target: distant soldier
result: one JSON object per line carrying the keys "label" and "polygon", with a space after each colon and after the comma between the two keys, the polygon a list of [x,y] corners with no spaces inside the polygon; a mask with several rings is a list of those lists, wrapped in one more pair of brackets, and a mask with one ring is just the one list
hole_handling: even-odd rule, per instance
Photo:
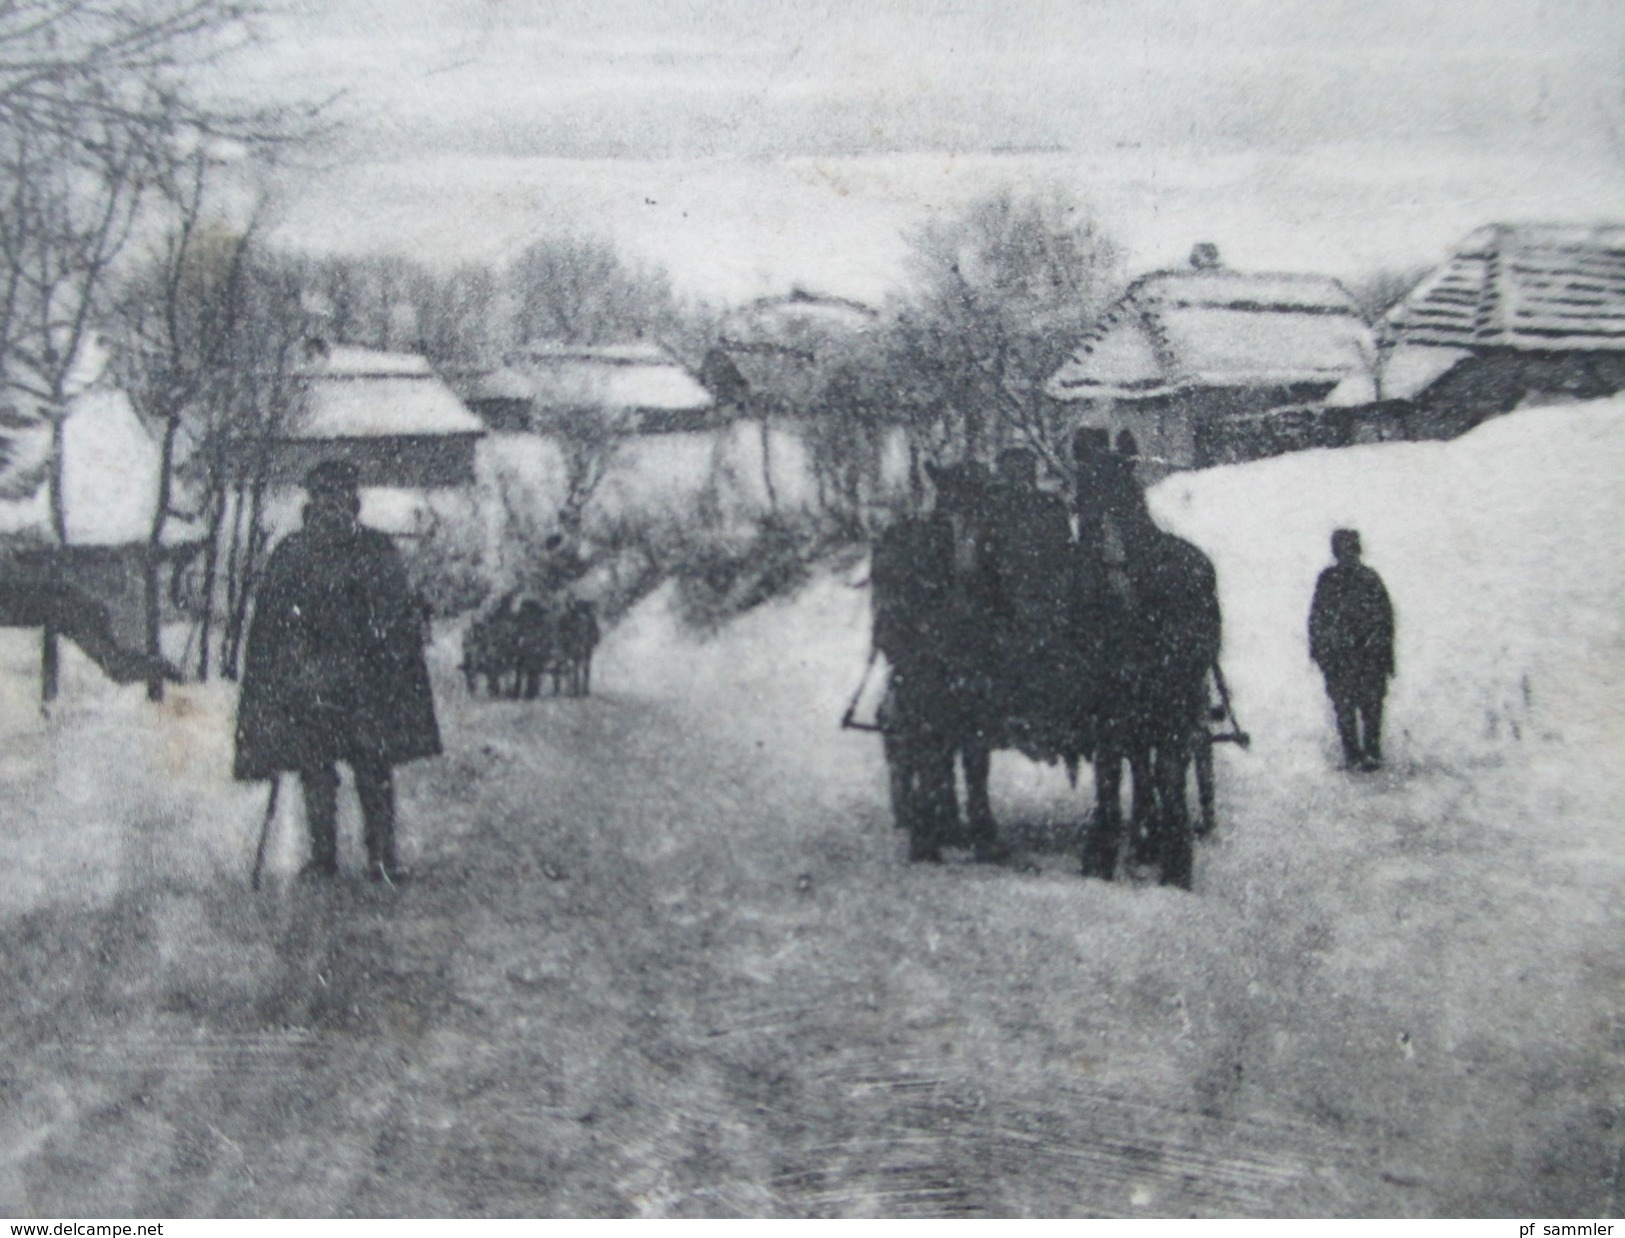
{"label": "distant soldier", "polygon": [[1072,438],[1075,486],[1074,493],[1074,508],[1078,518],[1078,536],[1080,544],[1087,550],[1098,550],[1107,494],[1120,468],[1112,454],[1109,431],[1098,427],[1080,427]]}
{"label": "distant soldier", "polygon": [[566,541],[564,534],[554,533],[548,536],[544,544],[544,559],[541,571],[541,591],[551,598],[581,578],[587,572],[587,564],[575,547]]}
{"label": "distant soldier", "polygon": [[1346,768],[1374,771],[1382,764],[1381,724],[1388,679],[1395,673],[1395,619],[1390,597],[1378,573],[1361,561],[1361,536],[1354,529],[1340,529],[1332,534],[1331,547],[1335,563],[1321,572],[1315,588],[1308,624],[1310,657],[1321,669],[1333,707]]}
{"label": "distant soldier", "polygon": [[370,878],[393,883],[403,879],[396,851],[393,766],[442,752],[424,654],[421,616],[399,554],[386,534],[359,525],[358,475],[353,465],[331,460],[313,468],[305,480],[304,528],[288,536],[269,557],[258,592],[250,629],[237,719],[235,777],[247,781],[275,778],[281,770],[299,773],[311,839],[310,872],[323,877],[337,875],[336,802],[338,761],[350,765],[362,811]]}
{"label": "distant soldier", "polygon": [[571,696],[580,697],[590,695],[592,658],[602,635],[595,608],[589,600],[570,597],[559,620],[558,641],[558,657],[563,668],[567,693]]}

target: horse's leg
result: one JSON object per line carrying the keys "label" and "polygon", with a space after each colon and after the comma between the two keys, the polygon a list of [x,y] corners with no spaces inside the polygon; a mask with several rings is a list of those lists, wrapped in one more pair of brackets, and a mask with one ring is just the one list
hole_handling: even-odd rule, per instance
{"label": "horse's leg", "polygon": [[1216,804],[1214,770],[1214,745],[1210,734],[1204,725],[1193,735],[1192,762],[1194,766],[1198,796],[1198,816],[1193,825],[1194,833],[1205,836],[1214,830],[1216,823]]}
{"label": "horse's leg", "polygon": [[1123,826],[1121,802],[1121,776],[1124,753],[1114,742],[1101,741],[1097,744],[1094,771],[1096,802],[1094,817],[1088,828],[1082,850],[1082,872],[1084,876],[1112,880],[1115,874]]}
{"label": "horse's leg", "polygon": [[997,837],[997,824],[992,811],[989,793],[991,746],[984,738],[977,736],[965,740],[958,749],[966,783],[966,818],[973,841],[986,841]]}
{"label": "horse's leg", "polygon": [[914,781],[911,802],[909,856],[911,860],[938,861],[945,841],[957,827],[958,809],[954,786],[954,748],[940,735],[923,729],[905,739],[905,749],[911,750],[912,777]]}
{"label": "horse's leg", "polygon": [[999,836],[997,823],[991,807],[989,789],[992,744],[980,736],[963,743],[959,751],[966,782],[968,834],[977,860],[983,862],[1000,862],[1010,857],[1010,848]]}
{"label": "horse's leg", "polygon": [[912,832],[912,822],[916,809],[915,797],[916,791],[912,756],[905,738],[894,733],[886,732],[882,734],[883,754],[888,773],[889,799],[892,808],[894,827]]}
{"label": "horse's leg", "polygon": [[1191,752],[1188,738],[1182,736],[1157,743],[1155,757],[1155,777],[1158,800],[1154,843],[1161,869],[1161,883],[1189,890],[1192,886],[1194,845],[1185,787]]}
{"label": "horse's leg", "polygon": [[1158,792],[1155,774],[1155,758],[1151,745],[1135,742],[1129,747],[1127,755],[1132,784],[1130,821],[1128,831],[1130,852],[1136,862],[1147,863],[1152,862],[1155,849],[1154,831],[1158,813]]}

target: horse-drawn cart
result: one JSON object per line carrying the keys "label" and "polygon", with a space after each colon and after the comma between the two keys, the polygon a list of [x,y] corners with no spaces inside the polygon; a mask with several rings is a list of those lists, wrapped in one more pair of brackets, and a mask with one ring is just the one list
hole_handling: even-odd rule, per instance
{"label": "horse-drawn cart", "polygon": [[[979,858],[996,859],[1009,851],[998,838],[986,787],[992,750],[1016,750],[1035,760],[1063,763],[1074,778],[1083,760],[1095,766],[1096,811],[1081,831],[1084,873],[1111,879],[1125,840],[1133,856],[1159,865],[1163,882],[1190,888],[1195,835],[1214,826],[1213,744],[1249,742],[1236,720],[1218,660],[1219,616],[1212,566],[1196,547],[1155,528],[1136,488],[1105,520],[1105,531],[1085,527],[1079,536],[1019,492],[1013,499],[969,465],[935,471],[938,503],[933,514],[901,521],[876,542],[870,568],[875,649],[842,726],[879,732],[885,746],[894,816],[909,835],[911,859],[936,860],[946,846],[971,845]],[[1049,548],[1020,562],[1023,526],[1007,510],[1020,502],[1043,519],[1026,519]],[[1123,764],[1132,771],[1133,809],[1125,821],[1120,801]],[[964,819],[958,811],[956,765],[966,787]],[[1187,783],[1194,781],[1198,813],[1189,812]]]}
{"label": "horse-drawn cart", "polygon": [[510,592],[489,612],[471,619],[463,635],[461,668],[470,694],[477,695],[482,680],[490,697],[537,699],[544,682],[551,680],[553,694],[580,697],[590,694],[591,662],[601,634],[595,610],[589,601],[565,594],[525,596]]}

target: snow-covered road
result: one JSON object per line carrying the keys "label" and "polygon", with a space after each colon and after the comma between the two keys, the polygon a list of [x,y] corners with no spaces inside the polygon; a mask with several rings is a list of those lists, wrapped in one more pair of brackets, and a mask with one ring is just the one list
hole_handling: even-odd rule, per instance
{"label": "snow-covered road", "polygon": [[[244,881],[263,792],[225,783],[230,694],[180,688],[161,712],[70,677],[66,705],[46,724],[8,696],[7,821],[0,892],[0,1212],[16,1214],[1299,1215],[1617,1215],[1625,1108],[1625,849],[1617,726],[1587,720],[1616,680],[1622,569],[1614,526],[1549,561],[1531,545],[1611,499],[1625,409],[1603,408],[1612,424],[1548,418],[1530,434],[1568,436],[1564,498],[1531,524],[1526,491],[1467,512],[1481,438],[1295,458],[1168,484],[1158,508],[1216,556],[1230,624],[1226,656],[1254,751],[1220,750],[1221,834],[1199,852],[1196,893],[1080,880],[1070,838],[1089,793],[1012,756],[998,759],[994,801],[1022,855],[1012,867],[907,866],[887,817],[876,743],[833,726],[865,653],[862,564],[845,564],[705,641],[679,631],[656,597],[613,634],[602,655],[602,694],[588,701],[469,702],[442,657],[437,669],[449,754],[401,775],[407,852],[422,880],[400,891],[291,884],[297,823],[281,820],[270,887],[255,898]],[[1359,523],[1400,604],[1402,641],[1390,772],[1370,779],[1335,773],[1325,706],[1294,642],[1330,521]],[[1446,486],[1494,552],[1444,555],[1405,510],[1437,511]],[[5,645],[6,683],[25,683],[30,649]],[[1493,636],[1465,646],[1463,623],[1501,615]],[[1532,587],[1568,620],[1543,626]],[[1536,467],[1538,450],[1489,441]],[[1408,489],[1380,471],[1414,470]]]}

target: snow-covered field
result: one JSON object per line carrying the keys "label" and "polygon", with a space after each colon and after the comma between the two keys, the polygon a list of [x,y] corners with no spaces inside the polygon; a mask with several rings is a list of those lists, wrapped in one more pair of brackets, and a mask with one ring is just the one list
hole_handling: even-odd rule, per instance
{"label": "snow-covered field", "polygon": [[[1618,1214],[1625,1111],[1625,841],[1620,832],[1625,603],[1625,400],[1520,411],[1451,444],[1391,444],[1312,453],[1169,479],[1152,494],[1159,516],[1214,556],[1225,606],[1225,661],[1252,750],[1220,749],[1220,835],[1199,850],[1195,893],[1080,880],[1071,838],[1090,791],[1012,755],[997,759],[994,804],[1022,856],[1013,868],[906,866],[886,817],[878,743],[835,726],[868,654],[863,564],[844,564],[707,638],[681,630],[656,594],[608,637],[591,702],[471,703],[441,676],[448,755],[401,777],[407,849],[425,880],[399,895],[312,892],[282,881],[298,862],[296,813],[283,810],[267,894],[249,900],[243,883],[265,791],[228,783],[230,690],[181,688],[161,710],[103,686],[72,656],[61,706],[45,721],[31,699],[34,647],[21,633],[0,634],[6,830],[0,840],[0,965],[10,998],[0,1015],[11,1104],[0,1124],[0,1212],[473,1212],[731,1214]],[[1372,778],[1336,772],[1329,709],[1307,658],[1303,619],[1332,528],[1357,526],[1399,609],[1399,668],[1388,710],[1390,770]]]}

